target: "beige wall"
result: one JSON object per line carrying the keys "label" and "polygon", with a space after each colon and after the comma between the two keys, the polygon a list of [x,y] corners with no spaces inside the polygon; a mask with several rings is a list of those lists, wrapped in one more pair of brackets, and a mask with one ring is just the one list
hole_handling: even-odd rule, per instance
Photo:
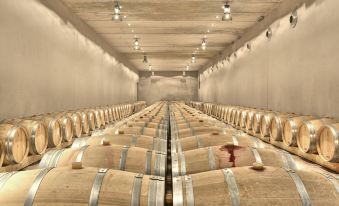
{"label": "beige wall", "polygon": [[339,11],[339,0],[319,0],[311,5],[298,9],[299,21],[295,29],[291,28],[289,24],[289,15],[277,21],[272,25],[273,35],[272,40],[267,40],[263,33],[252,41],[252,50],[250,51],[245,48],[239,49],[237,59],[232,56],[231,61],[224,67],[213,72],[205,71],[201,76],[201,88],[199,92],[200,101],[205,101],[272,109],[275,110],[286,111],[325,116],[327,115],[339,117],[339,71],[338,67],[339,53]]}
{"label": "beige wall", "polygon": [[0,7],[0,119],[46,112],[101,105],[136,101],[138,75],[117,62],[114,58],[74,28],[70,23],[65,21],[38,1],[32,0],[0,0]]}
{"label": "beige wall", "polygon": [[140,79],[138,85],[138,100],[146,101],[148,105],[157,101],[164,100],[183,100],[188,101],[192,100],[196,102],[197,98],[198,85],[197,72],[186,72],[186,76],[182,76],[182,72],[155,72],[153,77],[150,72],[140,72]]}

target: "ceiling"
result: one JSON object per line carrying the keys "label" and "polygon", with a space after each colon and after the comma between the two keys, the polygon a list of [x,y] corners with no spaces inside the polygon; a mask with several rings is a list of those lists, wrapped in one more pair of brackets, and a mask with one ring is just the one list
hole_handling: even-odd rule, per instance
{"label": "ceiling", "polygon": [[[186,70],[186,66],[190,63],[190,70],[199,70],[207,63],[217,58],[224,49],[234,41],[242,36],[246,30],[254,26],[262,16],[266,16],[271,11],[279,5],[283,0],[235,0],[229,1],[231,6],[233,20],[229,22],[221,21],[220,17],[223,13],[222,7],[225,1],[216,0],[120,0],[119,3],[122,7],[121,12],[122,16],[127,16],[121,21],[112,21],[114,2],[113,0],[62,0],[71,10],[86,23],[93,28],[95,32],[106,40],[113,48],[116,51],[139,70],[148,70],[149,67],[142,62],[144,54],[148,56],[148,61],[152,66],[152,71],[181,71]],[[139,39],[142,50],[133,50],[135,36]],[[201,48],[201,42],[206,35],[207,48],[204,52]],[[195,51],[197,59],[196,63],[191,63],[191,56]]]}

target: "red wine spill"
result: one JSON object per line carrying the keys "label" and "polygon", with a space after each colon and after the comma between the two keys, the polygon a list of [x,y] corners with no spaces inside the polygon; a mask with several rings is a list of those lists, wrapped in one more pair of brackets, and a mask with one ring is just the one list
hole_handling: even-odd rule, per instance
{"label": "red wine spill", "polygon": [[223,151],[227,151],[230,155],[229,158],[229,162],[232,162],[232,167],[233,167],[237,166],[235,164],[236,156],[234,155],[234,151],[237,150],[239,150],[243,148],[243,147],[235,145],[229,144],[225,145],[224,145],[219,148],[219,150]]}

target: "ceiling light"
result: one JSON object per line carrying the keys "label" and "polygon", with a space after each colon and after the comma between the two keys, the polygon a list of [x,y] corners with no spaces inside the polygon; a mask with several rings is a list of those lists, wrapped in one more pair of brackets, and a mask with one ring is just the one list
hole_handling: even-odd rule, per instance
{"label": "ceiling light", "polygon": [[135,37],[134,46],[135,51],[136,50],[140,50],[140,44],[137,37],[136,39]]}
{"label": "ceiling light", "polygon": [[148,62],[147,56],[145,55],[144,54],[143,63],[145,64],[149,63]]}
{"label": "ceiling light", "polygon": [[203,38],[201,46],[202,50],[206,50],[207,46],[206,40],[207,39]]}
{"label": "ceiling light", "polygon": [[121,15],[120,12],[121,14],[121,9],[122,7],[120,6],[118,1],[115,1],[114,10],[114,14],[112,18],[112,20],[116,21],[120,21],[118,20],[122,21]]}
{"label": "ceiling light", "polygon": [[187,72],[190,68],[190,66],[188,64],[186,67]]}
{"label": "ceiling light", "polygon": [[187,75],[186,74],[185,70],[184,72],[183,70],[183,76]]}
{"label": "ceiling light", "polygon": [[222,7],[224,11],[224,13],[222,17],[222,21],[231,21],[232,19],[231,13],[231,9],[230,5],[226,2],[224,6]]}
{"label": "ceiling light", "polygon": [[150,64],[149,66],[149,70],[151,71],[152,70],[152,66]]}
{"label": "ceiling light", "polygon": [[196,61],[196,57],[195,54],[192,54],[191,61],[193,63],[197,62]]}
{"label": "ceiling light", "polygon": [[152,76],[154,76],[154,72],[152,70]]}

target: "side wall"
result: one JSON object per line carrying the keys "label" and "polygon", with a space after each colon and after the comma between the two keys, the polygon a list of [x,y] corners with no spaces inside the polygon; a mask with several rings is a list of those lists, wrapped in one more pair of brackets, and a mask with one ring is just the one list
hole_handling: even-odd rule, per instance
{"label": "side wall", "polygon": [[295,28],[291,28],[288,15],[272,24],[273,36],[269,41],[263,33],[251,42],[252,46],[251,50],[244,47],[237,52],[237,57],[231,56],[231,61],[220,69],[208,70],[200,74],[201,82],[201,88],[199,92],[199,101],[214,102],[235,105],[239,105],[284,111],[323,116],[329,115],[339,117],[339,71],[338,67],[339,53],[339,29],[338,24],[339,14],[336,10],[339,6],[339,1],[335,0],[316,1],[311,5],[301,7],[298,11],[299,20]]}
{"label": "side wall", "polygon": [[63,21],[60,17],[36,0],[1,0],[0,6],[0,119],[69,109],[137,101],[137,87],[138,75],[117,62],[114,58],[78,31],[68,22]]}
{"label": "side wall", "polygon": [[154,72],[154,76],[151,75],[151,72],[140,72],[140,79],[138,85],[138,100],[146,101],[148,105],[157,101],[162,100],[182,100],[189,101],[191,100],[196,101],[198,96],[198,77],[197,79],[198,73],[196,72],[186,72],[186,76],[183,76],[182,72]]}

